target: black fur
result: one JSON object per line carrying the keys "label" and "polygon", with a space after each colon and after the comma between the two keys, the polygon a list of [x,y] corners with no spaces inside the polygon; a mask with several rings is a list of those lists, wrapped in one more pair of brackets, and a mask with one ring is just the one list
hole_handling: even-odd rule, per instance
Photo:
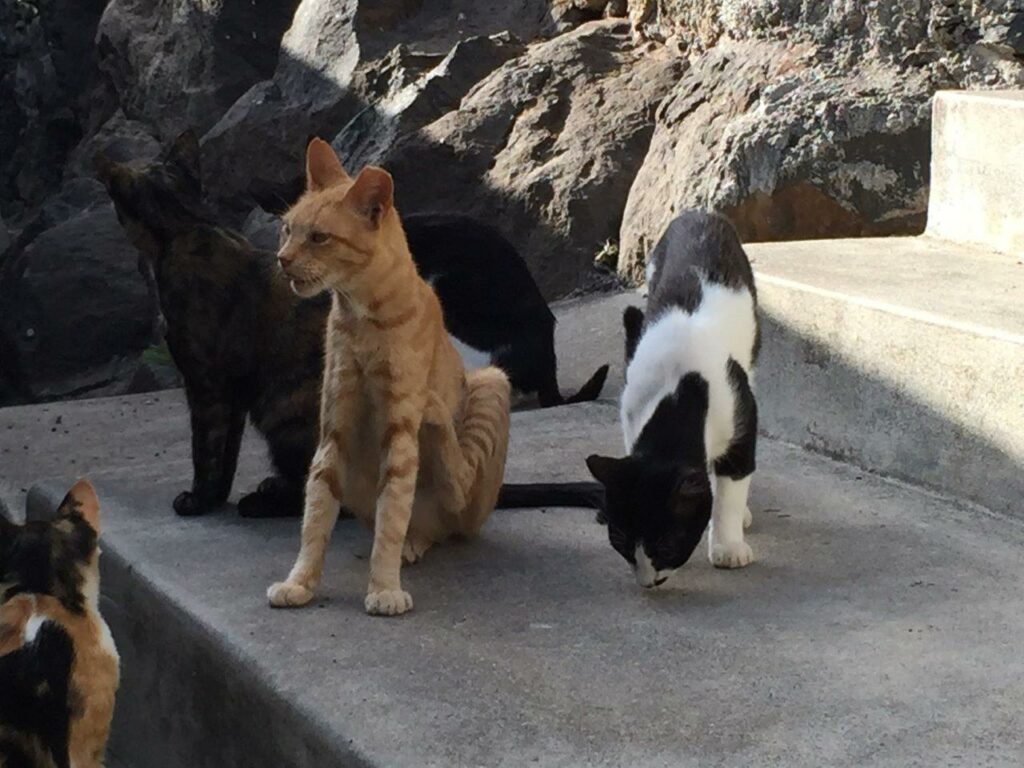
{"label": "black fur", "polygon": [[45,622],[33,641],[12,652],[0,657],[0,766],[7,768],[67,768],[69,764],[68,750],[70,721],[69,682],[73,663],[74,651],[71,639],[65,630],[53,622]]}
{"label": "black fur", "polygon": [[49,595],[59,600],[65,608],[74,613],[84,613],[85,599],[82,593],[83,580],[82,569],[92,558],[97,546],[97,533],[77,512],[74,499],[69,495],[63,500],[58,511],[59,525],[50,522],[36,521],[19,526],[0,514],[0,583],[7,585],[6,591],[0,596],[0,603],[22,593]]}
{"label": "black fur", "polygon": [[[674,394],[661,400],[626,457],[617,459],[593,455],[586,460],[591,473],[606,487],[605,517],[612,546],[634,566],[636,546],[640,544],[657,571],[673,570],[688,561],[711,518],[712,496],[709,459],[717,475],[741,480],[755,470],[757,407],[745,370],[731,357],[726,372],[735,396],[734,437],[723,456],[707,457],[705,447],[705,426],[709,405],[709,384],[699,372],[692,371],[682,376]],[[752,270],[732,225],[721,216],[688,210],[673,221],[649,256],[655,271],[648,286],[647,313],[632,306],[623,311],[626,365],[628,369],[646,328],[670,310],[679,309],[690,315],[697,311],[703,299],[701,281],[749,291],[757,304]],[[755,338],[751,358],[756,360],[760,341],[755,318]]]}
{"label": "black fur", "polygon": [[661,401],[639,436],[629,456],[619,459],[592,455],[586,460],[590,472],[606,487],[605,517],[612,546],[629,562],[634,565],[636,545],[642,543],[656,570],[667,570],[679,567],[687,561],[700,540],[711,514],[712,494],[707,473],[703,434],[708,405],[708,384],[699,374],[689,373],[681,379],[675,393]]}
{"label": "black fur", "polygon": [[559,507],[577,507],[597,509],[604,509],[604,488],[600,483],[586,482],[565,483],[503,484],[499,492],[496,508],[510,509],[515,508]]}
{"label": "black fur", "polygon": [[600,395],[609,369],[607,365],[600,367],[577,393],[564,398],[557,384],[557,363],[554,346],[555,319],[521,256],[496,228],[460,214],[412,214],[401,218],[408,244],[421,276],[431,284],[440,299],[448,332],[469,346],[492,355],[492,363],[507,372],[514,390],[525,393],[537,392],[540,405],[544,407],[594,400]]}

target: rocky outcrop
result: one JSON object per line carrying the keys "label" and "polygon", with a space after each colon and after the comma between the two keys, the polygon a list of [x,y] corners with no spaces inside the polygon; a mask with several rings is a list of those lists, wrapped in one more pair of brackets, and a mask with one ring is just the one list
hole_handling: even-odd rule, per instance
{"label": "rocky outcrop", "polygon": [[49,226],[20,252],[4,260],[0,274],[0,366],[8,385],[24,400],[54,399],[91,391],[121,381],[125,387],[138,366],[137,357],[149,341],[151,308],[146,288],[137,268],[137,253],[125,236],[101,184],[88,179],[69,182],[45,212]]}
{"label": "rocky outcrop", "polygon": [[281,37],[291,21],[297,0],[227,0],[217,3],[197,3],[192,0],[109,0],[95,36],[97,65],[117,96],[117,101],[127,116],[154,125],[163,138],[173,137],[189,126],[202,132],[212,126],[228,107],[253,84],[269,76],[276,68]]}
{"label": "rocky outcrop", "polygon": [[[205,189],[225,224],[240,227],[262,247],[276,247],[279,212],[302,191],[302,153],[311,134],[329,138],[353,173],[366,163],[384,164],[395,176],[400,211],[461,210],[495,223],[518,246],[548,298],[589,287],[599,279],[593,260],[638,280],[649,249],[675,211],[684,206],[711,208],[730,216],[746,240],[918,232],[923,225],[928,183],[929,100],[937,88],[1024,86],[1024,1],[889,0],[462,0],[440,3],[418,0],[0,0],[0,259],[0,400],[116,391],[141,384],[136,364],[150,315],[132,254],[90,177],[98,150],[120,160],[149,158],[186,126],[201,132]],[[63,306],[70,283],[79,276],[97,289],[70,314]]]}
{"label": "rocky outcrop", "polygon": [[535,45],[481,82],[462,101],[460,107],[418,131],[404,136],[385,154],[384,165],[395,175],[399,210],[461,210],[496,223],[520,250],[548,297],[563,295],[578,286],[603,242],[617,237],[628,187],[646,152],[652,131],[654,110],[682,71],[682,62],[662,49],[633,47],[628,21],[614,20],[588,23],[565,35]]}
{"label": "rocky outcrop", "polygon": [[815,63],[813,46],[749,41],[721,44],[695,62],[659,109],[650,149],[629,193],[621,235],[619,270],[634,280],[640,277],[647,252],[678,210],[689,206],[721,211],[731,218],[744,241],[893,234],[920,232],[924,226],[929,155],[929,88],[926,79],[914,72],[899,76],[892,68],[867,64],[841,76],[830,77]]}

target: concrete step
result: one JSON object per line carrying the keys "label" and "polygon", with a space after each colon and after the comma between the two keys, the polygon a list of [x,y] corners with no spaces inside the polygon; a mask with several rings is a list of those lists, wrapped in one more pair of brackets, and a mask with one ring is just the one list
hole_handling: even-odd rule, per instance
{"label": "concrete step", "polygon": [[[980,503],[991,509],[1024,517],[1024,287],[1024,264],[997,253],[924,237],[791,242],[746,245],[757,276],[764,340],[757,376],[761,432],[871,470]],[[582,299],[559,306],[558,345],[562,371],[571,378],[579,378],[597,362],[614,361],[608,395],[622,391],[622,308],[644,300],[636,293]]]}
{"label": "concrete step", "polygon": [[1024,176],[1024,91],[982,92],[951,91],[937,93],[933,102],[931,178],[927,230],[930,235],[954,242],[974,244],[1011,254],[1024,254],[1024,195],[1021,190],[1021,180]]}
{"label": "concrete step", "polygon": [[[756,520],[749,536],[759,562],[738,573],[714,570],[699,553],[665,592],[641,592],[587,510],[497,511],[478,542],[443,545],[405,573],[417,610],[398,620],[366,617],[361,608],[371,538],[352,521],[342,522],[333,540],[321,600],[298,612],[273,611],[265,605],[264,588],[287,571],[297,548],[298,520],[242,521],[230,511],[199,519],[177,519],[169,506],[188,474],[188,424],[182,396],[173,393],[0,411],[0,456],[20,455],[24,461],[3,464],[3,475],[17,490],[42,477],[61,489],[81,471],[95,477],[103,499],[104,605],[123,657],[123,681],[111,747],[135,768],[239,768],[336,766],[706,766],[1019,765],[1024,756],[1019,685],[1024,666],[1015,638],[1024,633],[1024,597],[1019,588],[1020,523],[870,475],[776,441],[765,441],[751,499]],[[515,414],[508,479],[582,479],[587,452],[620,450],[615,405],[607,402]],[[262,447],[247,436],[239,488],[248,488],[263,472]]]}

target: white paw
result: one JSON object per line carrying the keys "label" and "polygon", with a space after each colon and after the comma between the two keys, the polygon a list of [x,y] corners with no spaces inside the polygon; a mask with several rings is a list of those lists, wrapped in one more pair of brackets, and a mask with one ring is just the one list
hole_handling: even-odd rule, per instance
{"label": "white paw", "polygon": [[724,568],[740,568],[749,565],[754,559],[752,549],[746,542],[739,541],[724,543],[716,543],[711,546],[710,555],[710,561],[715,567]]}
{"label": "white paw", "polygon": [[385,590],[377,592],[368,593],[365,600],[365,609],[370,615],[393,616],[400,615],[412,609],[413,603],[411,596],[403,590]]}
{"label": "white paw", "polygon": [[267,591],[267,596],[272,607],[282,608],[291,607],[300,607],[309,603],[314,595],[313,591],[304,585],[296,582],[285,581],[273,584]]}
{"label": "white paw", "polygon": [[752,525],[753,519],[752,513],[748,505],[744,510],[743,526],[744,530],[748,529]]}

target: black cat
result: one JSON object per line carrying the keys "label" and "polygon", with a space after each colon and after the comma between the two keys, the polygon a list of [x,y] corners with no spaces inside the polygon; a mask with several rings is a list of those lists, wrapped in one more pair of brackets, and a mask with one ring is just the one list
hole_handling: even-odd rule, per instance
{"label": "black cat", "polygon": [[441,302],[447,328],[468,369],[494,365],[507,372],[515,392],[537,394],[541,408],[594,400],[600,395],[609,370],[607,365],[601,366],[577,393],[567,398],[560,393],[557,381],[557,363],[554,346],[555,318],[521,256],[496,228],[462,214],[409,214],[402,218],[408,244],[421,276],[432,285]]}

